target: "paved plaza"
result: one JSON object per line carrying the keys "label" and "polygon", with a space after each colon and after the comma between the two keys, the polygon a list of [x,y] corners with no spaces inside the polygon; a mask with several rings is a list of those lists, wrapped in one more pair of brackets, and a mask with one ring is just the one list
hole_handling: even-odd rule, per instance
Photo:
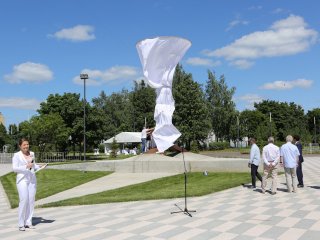
{"label": "paved plaza", "polygon": [[177,199],[106,204],[51,208],[35,208],[34,221],[35,229],[29,229],[25,232],[19,232],[17,226],[17,209],[10,209],[2,189],[0,187],[0,239],[39,239],[43,240],[56,239],[150,239],[158,240],[163,239],[234,239],[239,240],[243,239],[272,240],[276,239],[291,240],[300,240],[319,239],[320,233],[320,157],[305,157],[304,170],[305,187],[301,189],[296,193],[287,194],[284,175],[279,176],[278,194],[274,195],[261,193],[260,188],[254,191],[250,189],[246,185],[201,197],[188,198],[188,209],[197,211],[190,217],[182,213],[171,214],[171,212],[179,210],[175,204],[184,209],[184,199]]}

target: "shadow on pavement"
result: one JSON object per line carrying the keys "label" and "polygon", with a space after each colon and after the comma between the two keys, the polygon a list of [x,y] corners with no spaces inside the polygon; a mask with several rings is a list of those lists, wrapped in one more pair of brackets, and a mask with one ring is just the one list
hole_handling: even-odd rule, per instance
{"label": "shadow on pavement", "polygon": [[32,220],[32,225],[34,225],[34,226],[39,224],[46,223],[52,223],[56,220],[51,220],[45,219],[41,217],[33,217]]}

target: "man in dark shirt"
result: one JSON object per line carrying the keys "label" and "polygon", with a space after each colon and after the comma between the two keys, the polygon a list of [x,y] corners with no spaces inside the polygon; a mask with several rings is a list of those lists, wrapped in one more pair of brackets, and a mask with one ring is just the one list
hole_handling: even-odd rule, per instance
{"label": "man in dark shirt", "polygon": [[298,185],[296,185],[300,188],[303,188],[304,186],[303,180],[302,163],[304,161],[302,153],[302,144],[300,142],[300,137],[298,135],[294,135],[293,138],[293,142],[297,147],[299,151],[300,154],[299,159],[298,165],[296,171],[297,176],[298,180]]}

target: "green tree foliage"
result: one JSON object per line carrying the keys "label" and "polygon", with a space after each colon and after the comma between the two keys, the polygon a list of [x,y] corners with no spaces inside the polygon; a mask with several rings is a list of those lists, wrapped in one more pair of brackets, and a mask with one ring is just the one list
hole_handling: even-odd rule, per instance
{"label": "green tree foliage", "polygon": [[255,108],[263,114],[268,117],[271,111],[272,120],[274,123],[277,130],[277,139],[283,142],[288,134],[298,134],[305,139],[309,139],[310,135],[307,130],[306,121],[303,108],[301,106],[294,103],[279,102],[270,100],[263,100],[262,102],[254,104]]}
{"label": "green tree foliage", "polygon": [[307,122],[307,126],[309,131],[312,136],[312,141],[315,142],[319,143],[320,141],[320,108],[314,108],[316,109],[309,110],[306,115]]}
{"label": "green tree foliage", "polygon": [[146,84],[144,80],[142,80],[138,82],[134,82],[134,88],[130,95],[131,109],[131,113],[134,131],[141,131],[143,127],[145,125],[145,121],[146,119],[147,128],[153,127],[155,125],[154,116],[154,112],[156,101],[156,94],[154,89],[147,85]]}
{"label": "green tree foliage", "polygon": [[47,114],[43,114],[39,116],[33,116],[29,121],[25,121],[21,126],[21,134],[29,139],[31,145],[34,151],[38,151],[42,152],[47,150],[58,151],[64,151],[68,140],[69,132],[67,127],[62,118],[59,114],[55,113],[51,113]]}
{"label": "green tree foliage", "polygon": [[110,157],[115,158],[117,157],[117,152],[119,148],[119,145],[115,139],[114,137],[113,140],[113,141],[111,145],[111,152]]}
{"label": "green tree foliage", "polygon": [[197,144],[202,141],[207,137],[209,132],[211,128],[210,123],[208,116],[208,107],[205,101],[203,92],[199,84],[194,81],[191,74],[187,74],[179,64],[176,69],[175,74],[173,80],[173,96],[175,100],[175,111],[173,117],[173,123],[179,130],[182,134],[181,139],[183,142],[187,144],[187,148],[190,149],[191,142]]}
{"label": "green tree foliage", "polygon": [[100,127],[103,131],[103,138],[107,139],[117,134],[122,131],[132,131],[131,116],[130,110],[131,108],[131,104],[129,98],[129,93],[127,90],[123,90],[119,93],[112,93],[109,97],[102,91],[99,96],[99,97],[92,100],[93,104],[93,108],[102,114],[99,115],[103,117],[103,122]]}
{"label": "green tree foliage", "polygon": [[[55,94],[50,94],[45,102],[42,102],[38,111],[40,115],[44,115],[52,113],[57,113],[62,117],[63,121],[68,129],[68,133],[72,136],[72,141],[74,144],[78,144],[80,149],[81,144],[83,141],[83,130],[84,132],[83,123],[83,118],[84,112],[83,105],[83,101],[80,100],[80,94],[72,93],[64,93],[63,95]],[[86,128],[86,132],[90,135],[90,131],[94,131],[97,129],[92,129],[90,123],[90,118],[89,116],[91,111],[91,107],[89,103],[86,103],[86,113],[87,119],[86,119],[89,123]],[[64,140],[67,141],[68,137]]]}
{"label": "green tree foliage", "polygon": [[1,152],[3,147],[6,143],[7,139],[7,132],[5,127],[1,122],[0,125],[0,150]]}
{"label": "green tree foliage", "polygon": [[210,117],[212,128],[216,136],[218,141],[227,140],[231,139],[230,135],[231,129],[232,124],[234,124],[236,117],[235,103],[233,102],[232,98],[235,92],[235,88],[233,87],[229,89],[225,81],[225,77],[222,75],[219,80],[217,80],[215,74],[208,70],[208,78],[205,90],[206,99],[209,105]]}

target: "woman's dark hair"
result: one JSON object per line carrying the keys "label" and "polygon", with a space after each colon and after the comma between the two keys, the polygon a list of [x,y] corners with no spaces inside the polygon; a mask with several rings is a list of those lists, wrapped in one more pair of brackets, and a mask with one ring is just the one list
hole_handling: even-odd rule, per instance
{"label": "woman's dark hair", "polygon": [[294,139],[297,141],[301,140],[300,139],[300,136],[298,135],[294,135],[293,138]]}
{"label": "woman's dark hair", "polygon": [[18,142],[19,144],[20,147],[24,141],[30,142],[29,141],[27,138],[22,138],[18,140],[20,141]]}

